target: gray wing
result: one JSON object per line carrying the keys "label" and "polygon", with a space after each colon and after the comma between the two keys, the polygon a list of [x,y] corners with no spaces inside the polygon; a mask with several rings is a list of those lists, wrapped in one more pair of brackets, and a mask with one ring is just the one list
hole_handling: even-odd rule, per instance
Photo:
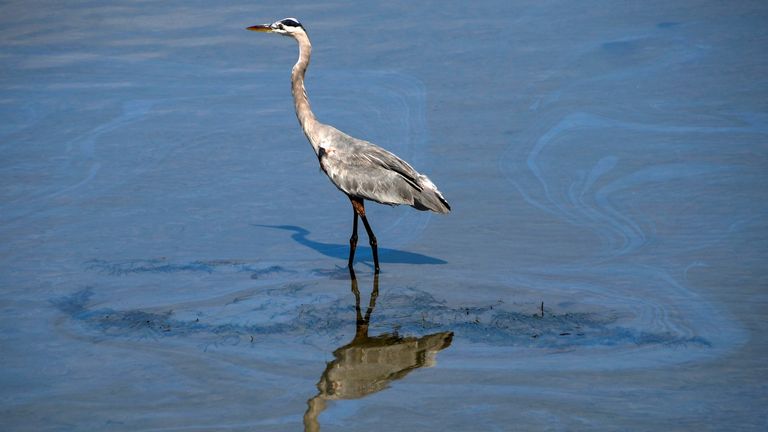
{"label": "gray wing", "polygon": [[406,162],[390,152],[369,142],[357,139],[339,132],[342,136],[337,136],[332,146],[322,148],[318,155],[322,168],[337,187],[348,195],[391,205],[406,204],[421,210],[431,210],[446,214],[451,208],[432,182],[425,176],[419,173]]}

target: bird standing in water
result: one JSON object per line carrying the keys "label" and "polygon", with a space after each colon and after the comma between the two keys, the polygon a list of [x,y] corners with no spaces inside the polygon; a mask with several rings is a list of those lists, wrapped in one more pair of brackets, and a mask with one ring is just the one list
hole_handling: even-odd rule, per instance
{"label": "bird standing in water", "polygon": [[375,272],[380,270],[376,238],[366,218],[364,200],[369,200],[388,205],[407,204],[419,210],[429,210],[439,213],[449,213],[450,206],[437,188],[426,176],[419,173],[406,162],[388,151],[369,142],[348,135],[331,126],[318,121],[311,109],[304,85],[304,78],[311,56],[311,44],[305,29],[296,18],[286,18],[271,24],[257,25],[246,28],[252,31],[273,33],[294,38],[299,46],[299,57],[291,72],[292,92],[296,115],[305,135],[315,151],[322,169],[336,187],[349,197],[354,213],[348,267],[352,270],[357,240],[358,217],[362,220],[368,236],[373,255]]}

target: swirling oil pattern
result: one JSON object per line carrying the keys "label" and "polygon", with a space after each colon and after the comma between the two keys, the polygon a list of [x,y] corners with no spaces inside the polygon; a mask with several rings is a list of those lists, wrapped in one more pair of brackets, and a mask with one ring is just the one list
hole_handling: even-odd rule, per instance
{"label": "swirling oil pattern", "polygon": [[[739,135],[743,141],[731,144],[746,146],[766,135],[765,123],[737,117],[730,125],[716,126],[657,125],[637,123],[580,112],[565,115],[543,134],[538,133],[524,161],[514,159],[518,153],[511,151],[501,165],[506,177],[528,204],[580,230],[588,231],[596,250],[571,264],[531,268],[529,274],[515,277],[523,284],[538,285],[542,276],[567,283],[544,282],[560,289],[578,289],[583,299],[585,294],[612,297],[610,304],[622,304],[635,315],[636,325],[688,336],[699,334],[722,348],[744,343],[747,335],[731,318],[721,313],[693,290],[686,278],[688,269],[702,264],[695,257],[675,263],[671,258],[721,244],[739,227],[754,221],[763,211],[750,209],[725,221],[719,213],[723,202],[705,200],[709,189],[723,186],[747,175],[758,176],[756,172],[749,173],[749,161],[734,157],[724,160],[699,161],[698,153],[719,145],[718,137]],[[662,232],[675,216],[674,200],[684,201],[698,212],[694,225],[673,233]],[[698,231],[704,234],[701,240],[692,244],[688,239]],[[573,284],[574,279],[592,279],[588,283]],[[683,299],[680,311],[673,307]],[[628,150],[627,143],[637,143]]]}
{"label": "swirling oil pattern", "polygon": [[[291,2],[125,2],[5,2],[0,5],[0,397],[0,431],[310,431],[767,430],[768,216],[767,6],[760,2],[535,2],[483,1]],[[370,203],[365,210],[377,236],[381,274],[375,275],[368,241],[362,233],[353,273],[346,268],[352,217],[348,200],[326,179],[295,118],[289,76],[298,52],[291,39],[245,31],[246,27],[293,16],[301,22],[314,44],[305,86],[317,119],[395,152],[436,183],[453,208],[448,216]]]}

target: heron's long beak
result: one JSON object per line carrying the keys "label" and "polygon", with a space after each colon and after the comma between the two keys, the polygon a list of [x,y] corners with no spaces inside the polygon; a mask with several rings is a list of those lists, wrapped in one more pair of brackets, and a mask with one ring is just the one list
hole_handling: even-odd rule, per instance
{"label": "heron's long beak", "polygon": [[247,30],[259,32],[271,32],[273,31],[270,25],[268,24],[265,24],[261,25],[256,25],[248,27],[247,26]]}

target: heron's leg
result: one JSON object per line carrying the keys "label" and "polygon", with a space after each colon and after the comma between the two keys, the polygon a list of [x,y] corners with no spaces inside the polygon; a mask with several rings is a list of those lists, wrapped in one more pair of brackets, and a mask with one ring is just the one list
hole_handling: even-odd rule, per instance
{"label": "heron's leg", "polygon": [[352,234],[349,241],[350,243],[350,250],[348,263],[348,267],[352,273],[353,280],[355,279],[353,271],[353,262],[357,244],[358,238],[357,234],[358,226],[358,214],[357,210],[354,205],[354,200],[353,202],[353,211],[354,215],[353,224],[353,229]]}
{"label": "heron's leg", "polygon": [[360,302],[360,294],[358,286],[358,283],[354,269],[351,266],[349,269],[350,274],[351,288],[352,293],[355,297],[356,321],[358,325],[363,324],[363,319],[361,311]]}
{"label": "heron's leg", "polygon": [[366,323],[370,321],[370,317],[372,312],[375,307],[375,305],[379,292],[379,274],[378,272],[374,274],[373,289],[370,296],[369,303],[364,319]]}
{"label": "heron's leg", "polygon": [[[380,269],[378,258],[377,243],[376,238],[366,218],[364,203],[363,199],[359,198],[350,197],[356,216],[359,216],[363,221],[369,240],[372,250],[373,257],[374,259],[375,273],[379,273]],[[354,227],[355,239],[356,240],[357,217],[355,217],[355,223]],[[350,258],[350,267],[352,264],[352,258]]]}
{"label": "heron's leg", "polygon": [[375,273],[379,273],[380,269],[378,257],[377,246],[377,240],[367,220],[366,216],[362,213],[361,217],[369,239],[374,261]]}

